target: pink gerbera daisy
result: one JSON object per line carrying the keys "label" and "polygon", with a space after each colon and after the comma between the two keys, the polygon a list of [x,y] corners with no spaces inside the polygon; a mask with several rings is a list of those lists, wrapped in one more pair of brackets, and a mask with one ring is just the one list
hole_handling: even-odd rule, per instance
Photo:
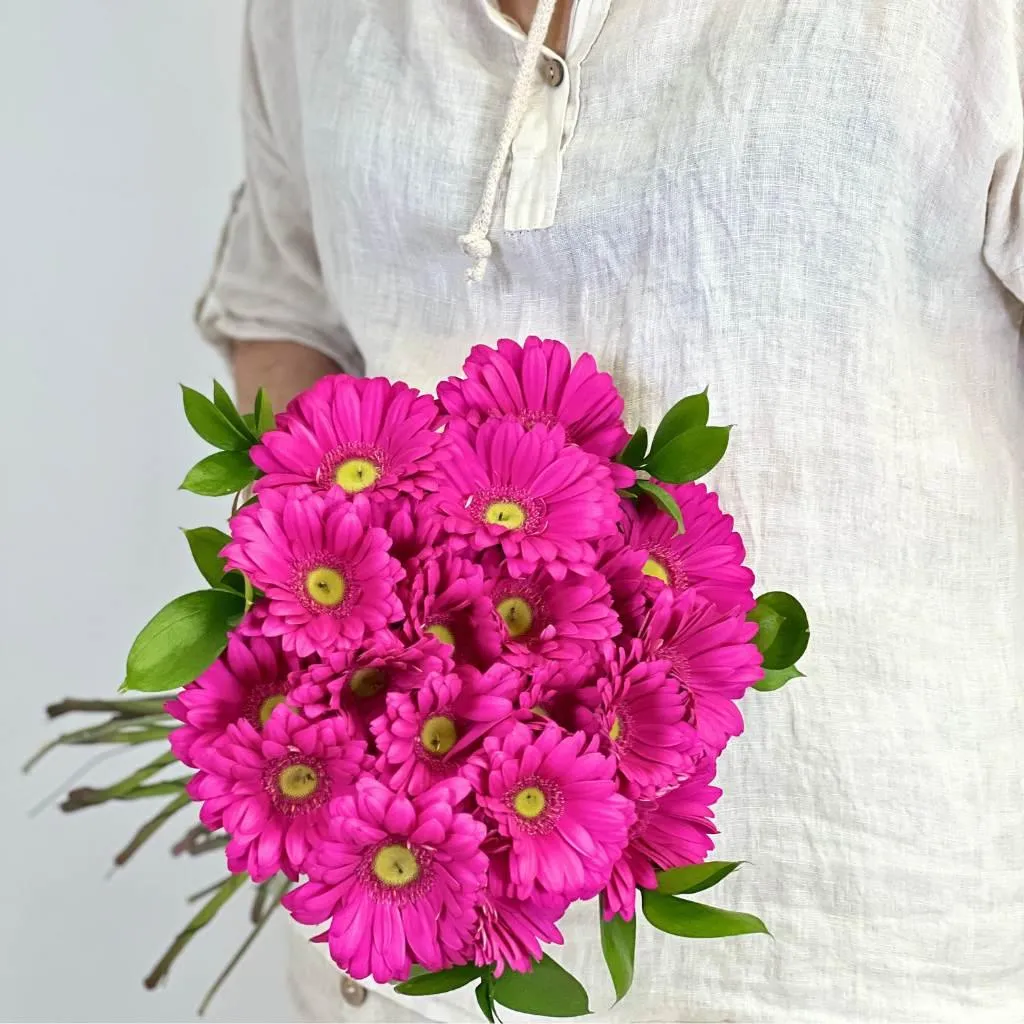
{"label": "pink gerbera daisy", "polygon": [[541,901],[536,899],[521,900],[509,895],[511,885],[508,862],[508,851],[492,841],[485,848],[489,858],[488,882],[479,899],[476,924],[471,947],[473,961],[479,966],[494,965],[494,977],[500,977],[507,968],[522,973],[528,972],[543,955],[540,943],[563,944],[564,938],[555,923],[563,916],[568,904],[567,899]]}
{"label": "pink gerbera daisy", "polygon": [[194,682],[165,704],[166,712],[184,724],[171,733],[170,742],[175,756],[187,766],[196,767],[194,758],[197,752],[221,736],[228,725],[243,718],[259,729],[265,724],[276,706],[284,702],[291,685],[290,674],[298,668],[298,659],[284,651],[279,640],[260,636],[251,637],[235,634],[229,638],[225,652]]}
{"label": "pink gerbera daisy", "polygon": [[370,724],[380,753],[376,766],[392,787],[416,795],[440,780],[455,774],[475,748],[477,740],[497,726],[511,726],[512,700],[522,685],[520,676],[513,668],[498,664],[483,673],[469,666],[461,666],[453,672],[427,674],[414,692],[389,692],[385,712]]}
{"label": "pink gerbera daisy", "polygon": [[[518,721],[534,725],[542,724],[543,719],[549,719],[571,732],[581,727],[579,712],[579,697],[587,691],[580,689],[582,682],[592,676],[596,659],[589,657],[578,662],[555,661],[537,662],[523,673],[523,685],[514,701],[514,718]],[[591,707],[587,709],[590,713],[588,724],[595,722]]]}
{"label": "pink gerbera daisy", "polygon": [[351,784],[364,766],[366,743],[353,738],[352,728],[346,716],[338,716],[311,723],[284,705],[273,712],[260,733],[245,719],[228,726],[220,741],[195,753],[199,771],[186,788],[195,801],[202,801],[200,819],[210,829],[224,828],[232,838],[226,849],[228,865],[233,872],[246,871],[258,883],[281,871],[295,879],[304,869],[304,861],[316,839],[317,827],[326,823],[328,800]]}
{"label": "pink gerbera daisy", "polygon": [[473,429],[489,418],[511,415],[528,428],[538,425],[564,427],[569,442],[606,459],[613,459],[623,448],[629,436],[622,419],[624,403],[609,374],[599,372],[592,354],[584,353],[573,366],[570,352],[561,342],[530,335],[522,346],[510,339],[501,339],[495,347],[475,346],[462,369],[467,379],[453,378],[438,385],[438,398],[450,416]]}
{"label": "pink gerbera daisy", "polygon": [[349,501],[336,490],[317,495],[306,488],[264,491],[258,503],[243,508],[231,521],[232,542],[221,552],[229,567],[243,570],[270,600],[262,627],[264,634],[281,636],[284,648],[304,657],[354,645],[402,617],[394,586],[403,574],[398,562],[387,554],[391,542],[383,529],[369,526],[369,506],[364,497]]}
{"label": "pink gerbera daisy", "polygon": [[621,533],[617,532],[598,541],[596,569],[608,582],[612,604],[627,635],[636,636],[647,610],[646,594],[650,580],[642,571],[646,561],[646,552],[626,546]]}
{"label": "pink gerbera daisy", "polygon": [[411,567],[408,579],[399,586],[398,593],[405,612],[401,633],[404,640],[410,644],[427,637],[435,639],[451,650],[457,659],[485,666],[498,656],[501,645],[501,625],[485,592],[484,571],[479,565],[448,547]]}
{"label": "pink gerbera daisy", "polygon": [[745,612],[753,607],[753,572],[743,564],[745,550],[739,534],[734,530],[732,517],[721,512],[716,494],[707,490],[704,484],[691,483],[683,485],[661,484],[676,500],[682,513],[685,531],[680,533],[675,519],[645,498],[637,505],[624,501],[622,512],[626,543],[632,548],[645,551],[647,556],[643,569],[648,590],[652,597],[667,586],[676,592],[693,589],[726,611],[738,608]]}
{"label": "pink gerbera daisy", "polygon": [[641,642],[635,639],[627,648],[607,645],[601,677],[597,685],[600,702],[596,714],[598,725],[608,747],[615,756],[620,774],[627,782],[632,795],[651,798],[660,791],[678,784],[680,778],[693,767],[693,757],[701,748],[695,729],[684,721],[686,708],[678,682],[669,676],[673,665],[669,660],[644,660]]}
{"label": "pink gerbera daisy", "polygon": [[489,586],[492,605],[502,626],[505,660],[524,668],[539,659],[578,661],[589,653],[596,643],[616,636],[622,627],[611,605],[609,585],[602,575],[592,572],[585,576],[570,572],[563,580],[555,580],[543,566],[527,576],[513,577],[504,565],[496,571]]}
{"label": "pink gerbera daisy", "polygon": [[480,808],[495,822],[498,832],[511,840],[509,871],[512,891],[517,898],[528,899],[537,889],[575,899],[591,898],[606,885],[611,868],[622,854],[634,816],[633,803],[618,792],[614,759],[599,752],[596,738],[589,741],[583,732],[569,734],[551,721],[537,731],[520,723],[504,737],[486,738],[482,751],[467,765],[467,776],[472,779]]}
{"label": "pink gerbera daisy", "polygon": [[712,822],[713,814],[711,807],[721,795],[722,790],[710,784],[714,776],[713,763],[681,783],[678,787],[660,796],[646,810],[643,827],[634,842],[636,848],[647,855],[656,868],[667,869],[683,865],[703,862],[715,845],[711,837],[718,832]]}
{"label": "pink gerbera daisy", "polygon": [[632,918],[635,908],[635,891],[638,887],[652,889],[657,885],[656,870],[703,862],[714,845],[710,836],[716,832],[712,822],[711,806],[721,794],[721,790],[709,785],[714,768],[702,771],[653,801],[640,800],[636,805],[637,819],[630,831],[629,843],[613,870],[603,901],[604,916],[607,921],[618,912],[626,921]]}
{"label": "pink gerbera daisy", "polygon": [[322,662],[310,666],[294,677],[289,703],[312,720],[337,711],[344,711],[368,728],[369,722],[384,712],[386,695],[391,691],[407,691],[419,686],[426,673],[449,671],[453,665],[445,647],[432,639],[406,646],[391,632],[378,633],[371,644],[356,651],[338,651],[327,655]]}
{"label": "pink gerbera daisy", "polygon": [[762,677],[761,654],[751,641],[757,631],[757,624],[747,620],[742,610],[726,612],[691,590],[678,596],[666,589],[656,600],[641,636],[648,657],[670,661],[672,675],[681,685],[690,705],[688,715],[701,740],[714,757],[721,752],[730,737],[739,735],[743,728],[742,716],[735,702]]}
{"label": "pink gerbera daisy", "polygon": [[471,789],[464,779],[450,779],[414,798],[392,792],[376,780],[362,778],[351,791],[332,802],[329,822],[306,867],[311,880],[288,894],[282,902],[299,923],[315,925],[331,920],[325,936],[334,962],[356,980],[371,976],[380,983],[407,978],[414,962],[433,972],[465,959],[465,949],[476,923],[475,907],[487,879],[487,855],[480,849],[487,829],[471,815],[456,809]]}
{"label": "pink gerbera daisy", "polygon": [[453,543],[442,535],[444,515],[438,510],[436,495],[420,501],[414,501],[407,498],[388,503],[377,503],[372,510],[372,525],[383,527],[392,539],[391,554],[403,565],[416,561],[421,561],[438,552],[438,548],[443,544],[450,548]]}
{"label": "pink gerbera daisy", "polygon": [[594,558],[592,544],[615,529],[619,503],[607,463],[566,442],[563,429],[538,426],[528,431],[515,421],[491,420],[483,424],[473,440],[454,438],[452,458],[444,464],[445,479],[440,492],[442,510],[446,513],[445,526],[450,532],[466,536],[477,550],[501,546],[511,575],[527,575],[540,563],[546,563],[553,577],[561,580],[570,569],[583,573],[590,571]]}
{"label": "pink gerbera daisy", "polygon": [[255,491],[305,484],[320,490],[331,489],[346,497],[362,492],[374,500],[391,501],[404,494],[417,499],[436,488],[436,470],[442,438],[436,431],[439,415],[435,400],[400,382],[392,383],[383,378],[361,379],[339,374],[325,377],[294,399],[279,419],[277,429],[266,432],[250,452],[253,461],[265,474],[255,485]]}

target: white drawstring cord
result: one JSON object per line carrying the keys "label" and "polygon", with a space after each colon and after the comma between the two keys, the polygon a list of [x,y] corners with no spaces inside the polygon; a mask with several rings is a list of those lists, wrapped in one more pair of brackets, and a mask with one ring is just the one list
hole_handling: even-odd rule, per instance
{"label": "white drawstring cord", "polygon": [[458,241],[464,253],[475,262],[465,273],[469,281],[479,282],[483,279],[492,250],[492,245],[488,237],[493,217],[498,187],[514,139],[526,110],[530,96],[541,50],[553,16],[556,0],[539,0],[527,37],[525,52],[516,76],[498,143],[488,172],[479,206],[467,232],[459,237]]}

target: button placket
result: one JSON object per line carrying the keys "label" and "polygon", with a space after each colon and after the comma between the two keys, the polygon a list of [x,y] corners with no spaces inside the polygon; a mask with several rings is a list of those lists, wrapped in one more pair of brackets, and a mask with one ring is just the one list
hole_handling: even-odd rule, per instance
{"label": "button placket", "polygon": [[567,77],[557,89],[539,82],[512,146],[503,228],[510,231],[549,228],[554,219],[562,168],[562,146],[566,117],[572,85],[571,77]]}

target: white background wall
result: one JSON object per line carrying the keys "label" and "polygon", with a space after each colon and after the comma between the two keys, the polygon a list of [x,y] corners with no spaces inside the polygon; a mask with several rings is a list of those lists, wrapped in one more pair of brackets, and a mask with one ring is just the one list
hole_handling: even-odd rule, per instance
{"label": "white background wall", "polygon": [[[60,751],[26,779],[19,764],[55,730],[42,716],[43,705],[65,695],[112,695],[122,677],[124,655],[137,629],[164,601],[196,584],[178,527],[218,521],[219,505],[174,490],[184,471],[204,451],[181,417],[177,381],[203,386],[223,368],[195,337],[190,321],[191,304],[204,283],[229,197],[241,171],[236,115],[241,0],[0,0],[0,378],[3,398],[0,443],[0,716],[6,735],[0,746],[0,1019],[23,1021],[185,1021],[243,933],[240,913],[219,922],[196,939],[159,992],[145,993],[140,982],[189,913],[182,898],[222,875],[219,856],[196,862],[171,861],[167,846],[187,825],[185,813],[115,877],[105,881],[111,857],[141,821],[140,806],[104,807],[65,817],[53,808],[32,819],[28,810],[85,760],[85,751]],[[277,1021],[291,1017],[283,981],[283,920],[262,939],[208,1014],[212,1020]],[[92,777],[97,784],[114,781],[133,767],[132,754],[99,765]]]}

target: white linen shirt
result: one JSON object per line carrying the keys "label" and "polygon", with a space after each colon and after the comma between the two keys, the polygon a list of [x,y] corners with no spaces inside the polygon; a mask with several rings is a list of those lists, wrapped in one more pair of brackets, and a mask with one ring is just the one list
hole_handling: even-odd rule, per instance
{"label": "white linen shirt", "polygon": [[[198,320],[210,339],[296,339],[331,355],[347,370],[401,378],[425,390],[457,371],[472,344],[536,333],[593,353],[626,393],[630,423],[652,426],[675,398],[710,386],[712,422],[736,424],[728,455],[710,480],[742,531],[760,591],[788,589],[805,603],[813,630],[802,681],[743,700],[747,730],[721,758],[718,857],[750,861],[707,900],[761,915],[775,934],[699,943],[665,936],[640,921],[634,992],[612,1010],[593,905],[572,910],[556,958],[588,985],[598,1021],[1024,1021],[1024,680],[1022,530],[1024,224],[1022,202],[1024,8],[1009,0],[576,0],[565,61],[547,51],[507,166],[489,235],[494,251],[482,282],[468,284],[457,238],[473,220],[525,40],[486,0],[252,0],[247,23],[244,105],[248,175]],[[471,987],[433,1000],[395,1000],[437,1021],[477,1018]],[[346,1013],[333,981],[316,999]]]}

